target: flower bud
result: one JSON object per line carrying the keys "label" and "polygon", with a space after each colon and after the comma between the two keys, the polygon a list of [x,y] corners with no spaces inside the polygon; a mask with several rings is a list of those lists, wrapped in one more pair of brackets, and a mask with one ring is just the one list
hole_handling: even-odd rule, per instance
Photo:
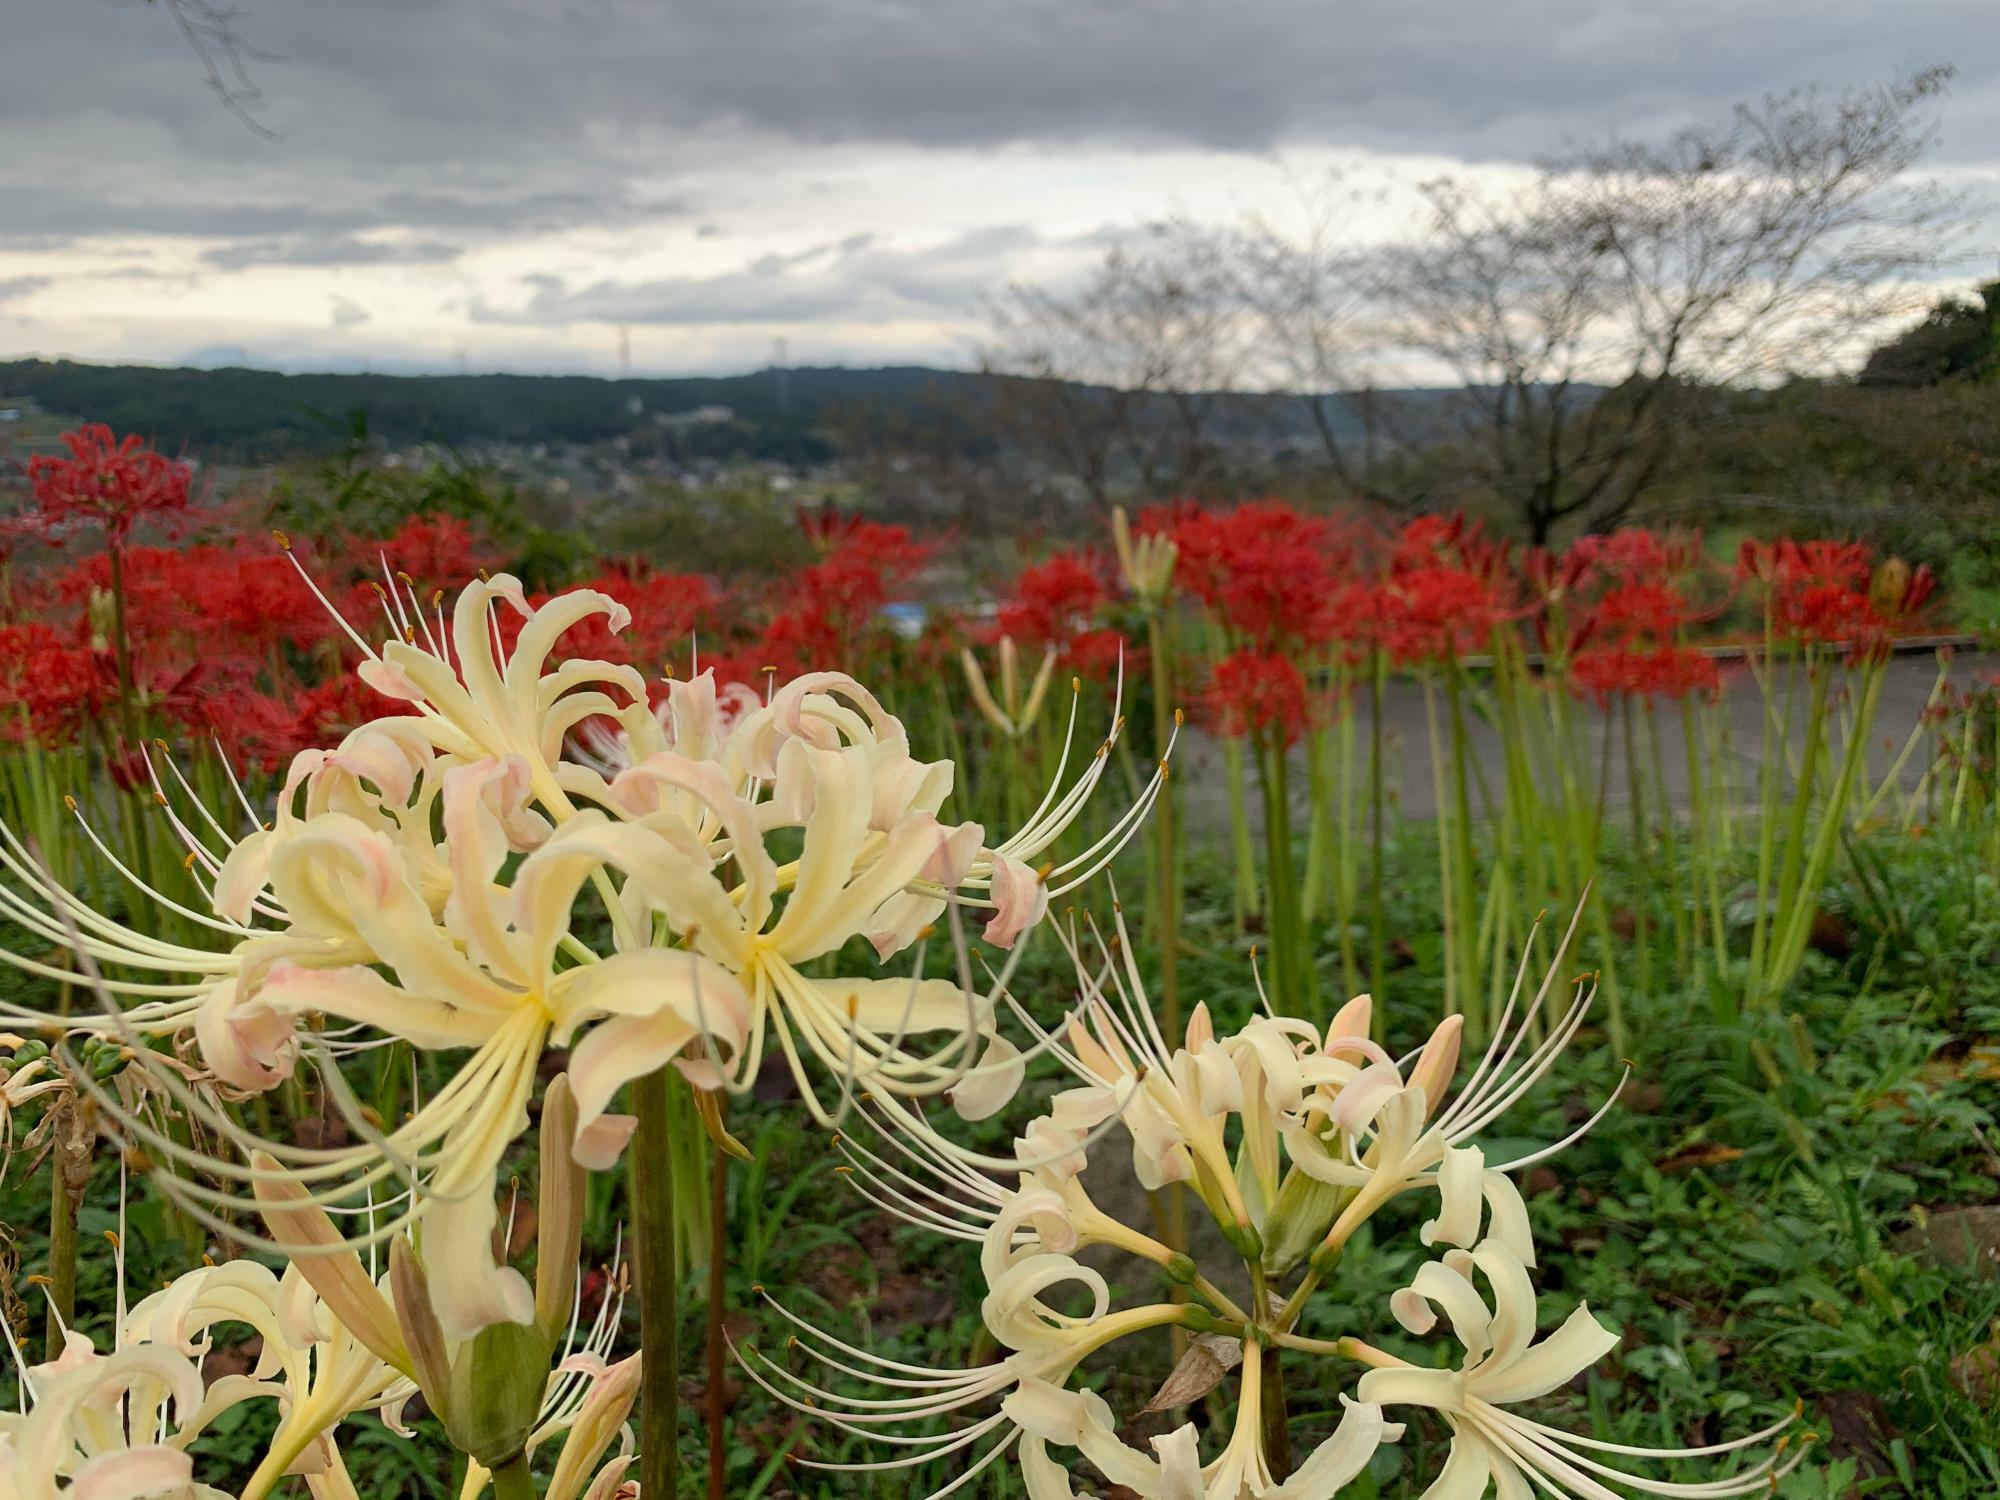
{"label": "flower bud", "polygon": [[533,1324],[502,1322],[487,1326],[460,1349],[450,1371],[449,1432],[454,1445],[490,1470],[498,1469],[520,1455],[538,1421],[553,1352],[547,1338]]}

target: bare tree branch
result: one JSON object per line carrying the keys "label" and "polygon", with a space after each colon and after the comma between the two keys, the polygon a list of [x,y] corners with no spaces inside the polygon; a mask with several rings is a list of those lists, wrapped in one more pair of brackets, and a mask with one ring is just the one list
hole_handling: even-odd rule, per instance
{"label": "bare tree branch", "polygon": [[278,134],[256,117],[265,104],[265,97],[248,69],[251,62],[270,63],[281,61],[277,56],[258,50],[243,39],[236,29],[237,10],[213,0],[146,0],[164,6],[202,67],[205,82],[224,107],[252,132],[265,140],[279,140]]}

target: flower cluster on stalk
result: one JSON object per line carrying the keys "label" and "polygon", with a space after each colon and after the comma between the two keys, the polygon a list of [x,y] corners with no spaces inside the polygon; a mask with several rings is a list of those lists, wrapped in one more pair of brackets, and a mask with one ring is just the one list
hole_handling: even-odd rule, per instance
{"label": "flower cluster on stalk", "polygon": [[[1806,1451],[1782,1435],[1791,1416],[1730,1441],[1688,1448],[1644,1449],[1571,1433],[1535,1419],[1532,1403],[1580,1378],[1619,1345],[1618,1335],[1582,1304],[1540,1335],[1531,1214],[1513,1177],[1553,1157],[1595,1125],[1617,1093],[1566,1139],[1498,1161],[1479,1143],[1547,1072],[1582,1027],[1593,997],[1587,975],[1552,1009],[1556,968],[1529,994],[1523,967],[1492,1041],[1457,1087],[1460,1024],[1450,1017],[1412,1057],[1396,1060],[1370,1039],[1372,1001],[1357,996],[1326,1027],[1267,1013],[1224,1035],[1199,1006],[1181,1037],[1163,1035],[1144,991],[1121,915],[1112,941],[1074,930],[1064,934],[1082,986],[1077,1011],[1041,1041],[1071,1076],[1017,1138],[1013,1159],[981,1158],[952,1143],[916,1111],[889,1099],[861,1111],[869,1133],[840,1139],[858,1191],[908,1222],[980,1245],[981,1319],[1003,1358],[960,1370],[899,1362],[832,1336],[772,1299],[796,1333],[784,1358],[750,1346],[738,1351],[745,1370],[773,1397],[847,1434],[895,1446],[876,1459],[806,1462],[835,1472],[914,1468],[954,1455],[954,1476],[932,1494],[950,1495],[1011,1453],[1032,1500],[1068,1500],[1112,1486],[1146,1500],[1331,1500],[1425,1415],[1444,1425],[1450,1449],[1425,1494],[1444,1500],[1537,1494],[1603,1500],[1611,1483],[1652,1495],[1766,1494]],[[1355,1235],[1410,1199],[1425,1216],[1415,1232],[1432,1256],[1383,1310],[1405,1334],[1422,1339],[1450,1320],[1449,1342],[1415,1362],[1353,1337],[1325,1339],[1306,1333],[1317,1301],[1341,1298],[1341,1267]],[[1132,1448],[1105,1398],[1079,1383],[1100,1351],[1165,1326],[1186,1329],[1198,1342],[1155,1406],[1187,1406],[1235,1371],[1235,1411],[1208,1441],[1192,1421]],[[1205,1264],[1105,1212],[1082,1175],[1107,1129],[1123,1129],[1140,1186],[1183,1183],[1209,1215],[1233,1265]],[[1310,1365],[1310,1389],[1341,1393],[1335,1429],[1293,1464],[1273,1444],[1285,1416],[1278,1367]],[[1184,1297],[1119,1307],[1109,1275],[1078,1256],[1095,1246],[1150,1262]],[[1695,1483],[1650,1478],[1633,1463],[1719,1460],[1717,1476]]]}

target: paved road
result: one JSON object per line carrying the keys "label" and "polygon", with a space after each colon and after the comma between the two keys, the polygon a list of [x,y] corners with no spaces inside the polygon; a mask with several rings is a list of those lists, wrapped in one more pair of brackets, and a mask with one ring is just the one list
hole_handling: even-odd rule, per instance
{"label": "paved road", "polygon": [[[1384,706],[1386,786],[1408,816],[1428,819],[1435,811],[1434,783],[1422,690],[1414,681],[1396,680],[1390,683]],[[1899,656],[1889,665],[1870,746],[1871,769],[1879,782],[1908,737],[1937,683],[1938,662],[1929,654]],[[1723,699],[1728,718],[1730,750],[1738,791],[1745,800],[1754,800],[1763,752],[1763,698],[1746,669],[1725,664]],[[1190,822],[1205,829],[1227,826],[1226,774],[1220,744],[1198,731],[1187,732],[1176,755]],[[1615,802],[1624,799],[1623,743],[1616,710],[1607,716],[1586,701],[1575,705],[1594,767],[1601,761],[1607,732],[1619,736],[1612,746],[1610,796]],[[1660,719],[1663,772],[1669,795],[1677,806],[1685,806],[1688,782],[1679,712],[1671,710]],[[1501,761],[1499,734],[1486,721],[1474,719],[1470,738],[1490,778],[1497,777]],[[2000,669],[2000,654],[1959,651],[1950,668],[1953,682]],[[1369,707],[1364,696],[1357,705],[1358,764],[1365,775]],[[1930,747],[1921,745],[1910,757],[1904,780],[1913,784],[1925,764]],[[1303,755],[1295,752],[1293,783],[1295,806],[1305,803]],[[1804,704],[1800,703],[1793,738],[1801,739]],[[1252,815],[1261,827],[1258,797],[1252,788]]]}

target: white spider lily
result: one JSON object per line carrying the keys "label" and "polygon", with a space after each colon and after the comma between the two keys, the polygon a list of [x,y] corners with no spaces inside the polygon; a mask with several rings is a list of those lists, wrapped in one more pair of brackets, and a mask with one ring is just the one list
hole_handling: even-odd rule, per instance
{"label": "white spider lily", "polygon": [[0,1491],[13,1500],[229,1500],[222,1492],[194,1483],[192,1459],[169,1440],[176,1427],[203,1404],[202,1373],[189,1358],[161,1345],[140,1344],[98,1355],[87,1337],[71,1332],[60,1359],[24,1369],[22,1383],[28,1409],[22,1413],[0,1413]]}
{"label": "white spider lily", "polygon": [[405,1373],[387,1364],[336,1319],[295,1265],[279,1277],[258,1263],[240,1260],[190,1271],[136,1305],[124,1320],[124,1342],[163,1344],[198,1359],[209,1351],[214,1326],[239,1322],[258,1334],[262,1346],[250,1374],[225,1376],[210,1385],[197,1412],[182,1421],[177,1441],[186,1442],[229,1406],[257,1397],[274,1397],[280,1402],[281,1419],[239,1500],[260,1500],[292,1473],[317,1478],[330,1493],[353,1493],[331,1434],[338,1423],[355,1412],[400,1401],[416,1389]]}
{"label": "white spider lily", "polygon": [[[1419,1369],[1363,1346],[1356,1353],[1373,1366],[1357,1387],[1360,1398],[1387,1406],[1425,1406],[1441,1414],[1453,1433],[1449,1457],[1428,1493],[1437,1500],[1480,1500],[1491,1486],[1503,1500],[1527,1500],[1536,1493],[1581,1500],[1618,1500],[1605,1481],[1653,1496],[1714,1497],[1769,1493],[1804,1456],[1803,1442],[1787,1461],[1782,1438],[1768,1458],[1747,1470],[1711,1481],[1688,1483],[1651,1480],[1602,1463],[1591,1454],[1670,1461],[1717,1457],[1770,1442],[1793,1418],[1730,1442],[1682,1449],[1649,1449],[1569,1435],[1505,1409],[1564,1387],[1618,1345],[1619,1338],[1581,1304],[1557,1331],[1536,1343],[1536,1298],[1526,1267],[1509,1247],[1490,1239],[1471,1251],[1455,1250],[1423,1267],[1411,1287],[1395,1296],[1391,1305],[1400,1323],[1416,1335],[1430,1332],[1442,1310],[1466,1353],[1458,1370]],[[1491,1298],[1482,1297],[1472,1278],[1475,1270],[1489,1282]]]}
{"label": "white spider lily", "polygon": [[[956,1477],[923,1498],[937,1500],[957,1491],[1002,1457],[1028,1431],[1020,1460],[1025,1471],[1042,1441],[1032,1433],[1049,1398],[1084,1358],[1122,1338],[1181,1321],[1185,1310],[1171,1303],[1137,1307],[1074,1323],[1066,1329],[1047,1328],[1032,1349],[1018,1351],[1002,1361],[959,1371],[889,1359],[818,1330],[767,1296],[764,1300],[797,1331],[788,1347],[841,1378],[865,1380],[893,1394],[858,1398],[819,1384],[786,1368],[751,1345],[735,1351],[740,1365],[760,1387],[784,1405],[849,1433],[900,1451],[880,1460],[844,1463],[801,1458],[800,1466],[842,1473],[871,1473],[915,1468],[986,1442],[986,1449]],[[996,1408],[965,1426],[941,1432],[929,1431],[938,1420],[997,1403]],[[1041,1281],[1042,1291],[1054,1284],[1054,1277]],[[1029,1277],[1042,1277],[1042,1268],[1032,1268]]]}
{"label": "white spider lily", "polygon": [[1450,1016],[1433,1034],[1407,1079],[1392,1061],[1376,1061],[1334,1091],[1322,1091],[1323,1107],[1284,1129],[1286,1150],[1301,1172],[1324,1183],[1354,1190],[1322,1241],[1323,1250],[1336,1251],[1382,1204],[1411,1189],[1438,1185],[1444,1198],[1440,1214],[1426,1226],[1425,1242],[1459,1243],[1476,1236],[1479,1205],[1483,1197],[1496,1229],[1529,1259],[1524,1207],[1507,1175],[1546,1160],[1589,1132],[1618,1099],[1624,1077],[1592,1116],[1555,1144],[1490,1167],[1470,1144],[1542,1080],[1581,1027],[1596,992],[1589,976],[1579,980],[1572,1005],[1540,1044],[1527,1048],[1531,1014],[1539,1012],[1577,925],[1574,919],[1535,997],[1523,1007],[1526,955],[1491,1043],[1453,1102],[1439,1110],[1456,1066],[1461,1020]]}
{"label": "white spider lily", "polygon": [[1022,1448],[1021,1468],[1029,1500],[1077,1500],[1070,1473],[1046,1455],[1048,1445],[1075,1447],[1110,1482],[1145,1500],[1330,1500],[1366,1467],[1380,1445],[1400,1439],[1402,1427],[1384,1422],[1380,1406],[1342,1397],[1343,1415],[1337,1427],[1287,1479],[1274,1478],[1262,1441],[1262,1356],[1254,1344],[1245,1348],[1236,1421],[1224,1451],[1205,1465],[1200,1458],[1197,1430],[1191,1423],[1151,1440],[1154,1458],[1128,1447],[1117,1437],[1110,1407],[1093,1392],[1045,1392],[1032,1407],[1023,1402],[1020,1408],[1035,1424]]}

